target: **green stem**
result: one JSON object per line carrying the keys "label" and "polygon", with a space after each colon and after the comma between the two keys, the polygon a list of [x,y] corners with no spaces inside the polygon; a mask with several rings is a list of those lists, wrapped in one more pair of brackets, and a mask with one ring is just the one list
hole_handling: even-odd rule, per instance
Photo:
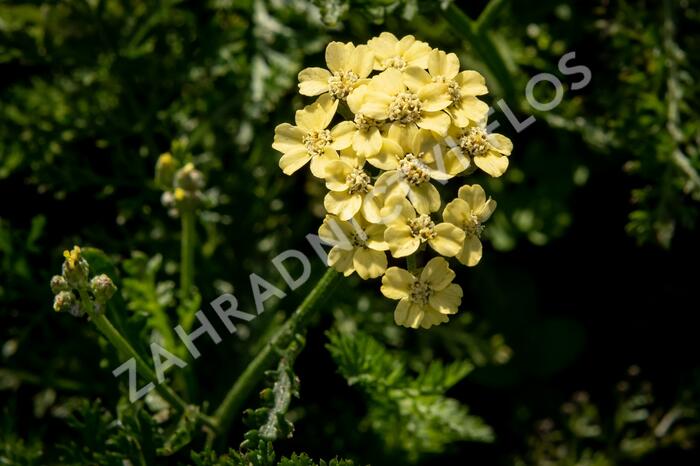
{"label": "green stem", "polygon": [[414,275],[417,269],[417,263],[415,255],[411,255],[406,257],[407,266],[407,270]]}
{"label": "green stem", "polygon": [[[185,302],[191,297],[194,284],[194,261],[196,234],[195,226],[196,214],[195,210],[189,207],[185,207],[180,210],[181,222],[181,251],[180,274],[180,303]],[[179,347],[177,354],[187,362],[188,366],[183,372],[184,382],[188,399],[192,400],[196,398],[197,394],[197,385],[194,376],[191,357],[184,347]],[[191,329],[194,319],[194,313],[190,312],[179,316],[180,324],[187,333]]]}
{"label": "green stem", "polygon": [[219,434],[225,436],[231,422],[234,417],[238,415],[243,404],[262,379],[264,372],[272,366],[277,358],[277,349],[288,346],[296,334],[305,328],[311,316],[315,314],[327,296],[331,293],[334,285],[338,282],[341,275],[332,268],[328,268],[324,274],[294,313],[250,363],[225,396],[221,404],[214,414],[214,418],[219,426]]}
{"label": "green stem", "polygon": [[673,3],[669,0],[664,0],[663,47],[665,54],[667,66],[666,94],[667,110],[667,129],[673,141],[673,147],[671,153],[671,160],[687,177],[692,189],[700,190],[700,176],[693,166],[689,158],[683,153],[682,148],[686,141],[681,126],[681,116],[680,109],[683,104],[683,95],[678,63],[681,52],[679,47],[675,40],[676,30],[674,19]]}
{"label": "green stem", "polygon": [[[88,314],[91,321],[105,337],[118,351],[123,356],[130,357],[135,360],[137,368],[141,375],[154,384],[157,390],[165,400],[169,402],[178,412],[184,412],[188,404],[183,400],[166,384],[158,382],[156,375],[151,368],[135,350],[131,345],[111,323],[103,313],[96,313],[92,301],[88,295],[86,290],[82,289],[79,292],[81,303]],[[213,429],[217,428],[216,422],[206,415],[200,414],[200,419],[204,424]]]}
{"label": "green stem", "polygon": [[[195,213],[192,209],[184,208],[180,212],[182,229],[181,234],[181,253],[180,276],[180,291],[183,299],[188,298],[192,292],[194,271],[195,235]],[[182,326],[189,331],[189,326]]]}
{"label": "green stem", "polygon": [[341,101],[339,105],[338,106],[337,110],[340,115],[347,120],[352,121],[354,120],[354,116],[347,103]]}
{"label": "green stem", "polygon": [[491,0],[482,11],[477,20],[476,21],[476,32],[483,32],[489,27],[500,11],[504,7],[508,0]]}
{"label": "green stem", "polygon": [[0,367],[0,379],[13,380],[17,380],[21,382],[42,387],[50,387],[58,390],[73,391],[84,391],[89,388],[77,381],[64,378],[42,375],[37,375],[26,371]]}

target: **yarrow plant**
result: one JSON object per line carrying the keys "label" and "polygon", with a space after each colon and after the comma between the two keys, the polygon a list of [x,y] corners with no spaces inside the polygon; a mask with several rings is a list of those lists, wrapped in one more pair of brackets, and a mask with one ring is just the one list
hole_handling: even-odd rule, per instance
{"label": "yarrow plant", "polygon": [[117,289],[110,277],[104,274],[95,275],[89,281],[90,269],[89,264],[82,256],[82,249],[76,245],[71,251],[64,251],[64,262],[62,266],[62,274],[53,276],[50,283],[51,289],[54,294],[54,311],[67,311],[76,316],[81,316],[87,313],[103,313],[105,303],[113,296]]}
{"label": "yarrow plant", "polygon": [[[458,55],[433,48],[409,35],[399,39],[391,33],[385,32],[361,45],[337,42],[328,43],[325,53],[327,68],[307,68],[299,73],[299,93],[317,100],[295,113],[295,125],[284,123],[276,127],[273,148],[283,153],[278,165],[286,175],[292,175],[308,164],[313,176],[324,181],[328,191],[324,199],[327,214],[319,230],[319,238],[333,246],[328,256],[328,265],[347,276],[355,272],[364,280],[382,277],[381,291],[387,298],[399,301],[394,314],[396,324],[412,328],[426,328],[446,322],[458,311],[463,295],[461,287],[453,282],[455,274],[447,261],[453,257],[468,267],[478,265],[482,255],[481,233],[497,205],[478,184],[463,184],[455,198],[446,202],[438,187],[451,179],[468,175],[479,169],[496,178],[506,171],[513,144],[506,136],[487,132],[488,105],[478,98],[488,92],[483,75],[473,70],[461,70]],[[407,268],[388,265],[390,260],[405,259]]]}

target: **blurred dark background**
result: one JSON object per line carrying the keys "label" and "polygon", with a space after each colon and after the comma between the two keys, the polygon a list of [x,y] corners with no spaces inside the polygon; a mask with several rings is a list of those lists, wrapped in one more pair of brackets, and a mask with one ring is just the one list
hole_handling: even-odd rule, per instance
{"label": "blurred dark background", "polygon": [[[477,268],[457,267],[457,281],[466,290],[460,314],[447,325],[419,333],[393,325],[393,304],[380,295],[378,283],[348,278],[309,331],[305,348],[293,366],[302,384],[288,415],[295,425],[294,437],[274,443],[279,456],[304,451],[314,458],[349,457],[359,464],[698,465],[697,275],[693,269],[700,260],[696,229],[700,184],[700,125],[697,117],[700,6],[697,1],[443,2],[390,0],[133,1],[0,2],[0,464],[92,464],[105,452],[127,455],[123,444],[98,444],[96,431],[110,431],[104,416],[91,428],[68,421],[88,403],[101,399],[101,408],[112,416],[130,416],[111,372],[118,359],[86,321],[53,311],[49,279],[60,270],[62,251],[76,244],[102,249],[117,265],[126,304],[119,312],[147,349],[148,316],[144,309],[155,303],[172,311],[180,248],[180,221],[170,216],[152,179],[158,154],[180,148],[207,176],[206,205],[197,222],[196,283],[205,304],[223,292],[235,292],[243,308],[252,306],[247,276],[278,277],[268,260],[290,247],[314,254],[304,239],[322,220],[323,185],[301,173],[286,178],[277,167],[278,154],[270,148],[275,125],[291,119],[305,101],[296,93],[296,73],[305,66],[323,66],[323,49],[330,39],[362,43],[383,31],[413,35],[437,48],[458,53],[463,66],[486,75],[491,105],[502,97],[521,120],[533,113],[538,121],[518,134],[499,111],[490,118],[514,141],[510,170],[499,180],[473,175],[499,203],[486,231],[484,258]],[[471,361],[475,370],[445,394],[468,407],[494,431],[492,442],[448,441],[438,451],[420,451],[409,433],[379,422],[371,393],[353,386],[338,372],[338,360],[327,349],[329,328],[357,330],[418,373],[433,359]],[[269,309],[237,338],[204,347],[196,365],[200,399],[215,407],[266,337],[303,298],[309,283]],[[554,73],[566,86],[558,108],[545,114],[530,108],[523,92],[528,79],[540,72]],[[572,64],[588,66],[592,82],[579,92],[568,88],[578,78],[561,75],[557,60],[566,52],[577,51]],[[190,453],[205,447],[199,437],[164,464],[190,464]],[[226,445],[237,449],[248,427],[236,421]],[[440,415],[427,432],[439,437],[450,415]],[[470,33],[454,21],[454,7],[470,18]],[[122,284],[121,280],[135,279],[142,287]],[[314,260],[315,276],[321,276],[321,263]]]}

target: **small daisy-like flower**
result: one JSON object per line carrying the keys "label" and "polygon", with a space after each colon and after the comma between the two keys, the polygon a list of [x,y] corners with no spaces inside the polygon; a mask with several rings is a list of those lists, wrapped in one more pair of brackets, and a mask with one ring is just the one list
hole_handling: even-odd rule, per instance
{"label": "small daisy-like flower", "polygon": [[430,179],[446,179],[451,176],[437,170],[432,165],[435,161],[433,154],[431,141],[426,138],[426,132],[416,131],[405,133],[401,137],[397,137],[393,134],[394,130],[390,129],[387,138],[384,139],[382,151],[376,156],[368,159],[369,163],[387,171],[380,175],[375,184],[375,191],[384,195],[385,199],[399,195],[408,198],[420,214],[427,214],[438,210],[441,204],[439,193]]}
{"label": "small daisy-like flower", "polygon": [[396,69],[390,68],[373,77],[364,96],[363,103],[358,111],[365,116],[380,121],[385,121],[392,126],[408,129],[415,126],[433,131],[442,136],[446,135],[450,125],[450,117],[443,110],[453,103],[449,96],[447,84],[443,83],[432,82],[418,88],[411,89],[404,83],[404,74]]}
{"label": "small daisy-like flower", "polygon": [[390,192],[386,185],[381,186],[377,189],[375,181],[375,185],[365,196],[360,210],[363,217],[369,222],[375,224],[382,224],[387,225],[399,214],[385,213],[384,209],[388,198],[387,196]]}
{"label": "small daisy-like flower", "polygon": [[416,40],[414,36],[408,35],[399,40],[394,34],[387,32],[383,32],[379,36],[368,41],[368,45],[374,53],[374,69],[379,70],[384,70],[390,68],[394,68],[400,71],[410,66],[417,66],[423,68],[427,68],[429,55],[432,49],[427,43]]}
{"label": "small daisy-like flower", "polygon": [[295,115],[296,126],[285,123],[276,126],[273,148],[283,153],[279,165],[285,174],[290,175],[311,161],[311,171],[314,176],[321,178],[325,175],[325,166],[331,161],[338,159],[337,150],[345,149],[350,146],[353,132],[355,128],[352,122],[341,122],[331,129],[327,129],[337,109],[338,101],[333,99],[328,95],[323,95],[316,102],[297,111]]}
{"label": "small daisy-like flower", "polygon": [[384,122],[370,118],[363,114],[360,110],[366,94],[369,89],[367,85],[361,85],[348,96],[347,101],[348,106],[354,115],[355,131],[352,138],[352,146],[356,153],[361,156],[367,158],[375,155],[380,151],[382,144],[381,129],[384,124]]}
{"label": "small daisy-like flower", "polygon": [[443,212],[443,217],[446,221],[458,226],[463,229],[466,235],[462,248],[456,257],[461,263],[470,267],[477,265],[482,258],[482,245],[480,237],[484,227],[483,223],[489,219],[496,207],[496,200],[486,199],[486,195],[482,187],[478,185],[466,185],[459,188],[458,197],[446,206]]}
{"label": "small daisy-like flower", "polygon": [[393,198],[388,200],[383,211],[387,217],[391,212],[400,212],[396,219],[387,227],[384,236],[393,257],[399,258],[411,255],[425,242],[435,251],[444,256],[451,257],[456,255],[461,251],[466,236],[462,229],[448,222],[444,222],[436,224],[429,215],[417,215],[411,204],[404,198]]}
{"label": "small daisy-like flower", "polygon": [[429,167],[431,179],[445,181],[450,179],[469,168],[470,162],[465,156],[459,157],[457,152],[450,152],[443,138],[437,137],[430,131],[413,128],[408,131],[402,130],[397,127],[391,127],[383,141],[382,150],[376,155],[367,159],[371,164],[383,169],[394,169],[399,168],[400,162],[407,153],[419,154],[419,159]]}
{"label": "small daisy-like flower", "polygon": [[329,163],[326,168],[326,187],[330,190],[324,198],[324,206],[329,213],[337,215],[342,220],[350,220],[360,210],[365,196],[372,188],[370,175],[364,169],[365,160],[349,150],[341,152],[340,160]]}
{"label": "small daisy-like flower", "polygon": [[508,156],[512,153],[513,144],[510,139],[500,134],[494,133],[487,133],[485,121],[467,126],[466,128],[451,127],[449,136],[451,148],[448,152],[448,156],[468,161],[467,164],[472,163],[488,174],[494,177],[499,177],[505,172],[509,164]]}
{"label": "small daisy-like flower", "polygon": [[388,268],[382,280],[381,292],[389,299],[399,300],[394,313],[394,318],[397,325],[413,328],[427,328],[449,321],[448,315],[457,313],[463,294],[461,287],[452,283],[455,275],[444,258],[437,257],[430,260],[418,277],[403,269],[395,267]]}
{"label": "small daisy-like flower", "polygon": [[302,70],[298,76],[300,94],[308,96],[316,96],[328,92],[333,99],[344,100],[358,86],[368,80],[366,79],[373,70],[374,56],[368,45],[355,46],[351,43],[331,42],[326,49],[325,56],[328,69],[313,67]]}
{"label": "small daisy-like flower", "polygon": [[489,109],[487,104],[476,97],[488,93],[484,77],[476,71],[471,70],[459,71],[460,65],[458,57],[453,53],[447,54],[443,51],[433,50],[429,55],[428,71],[418,67],[407,68],[404,73],[404,81],[407,87],[415,92],[432,83],[443,83],[447,85],[451,104],[444,110],[451,116],[453,124],[459,127],[463,127],[486,118]]}
{"label": "small daisy-like flower", "polygon": [[380,276],[386,271],[387,263],[386,251],[389,247],[384,240],[384,231],[386,227],[380,224],[368,224],[360,215],[350,222],[344,221],[333,215],[327,215],[319,230],[319,237],[325,242],[333,246],[328,255],[328,265],[347,276],[355,272],[363,279],[376,278]]}

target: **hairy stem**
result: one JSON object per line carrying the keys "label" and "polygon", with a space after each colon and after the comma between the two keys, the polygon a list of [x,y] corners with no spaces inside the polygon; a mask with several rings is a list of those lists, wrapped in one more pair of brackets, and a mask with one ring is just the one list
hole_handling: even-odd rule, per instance
{"label": "hairy stem", "polygon": [[309,320],[319,309],[325,298],[329,296],[334,286],[338,281],[341,275],[333,269],[329,267],[312,290],[292,315],[250,363],[228,392],[214,415],[215,419],[219,426],[219,434],[225,435],[233,418],[239,414],[243,404],[259,383],[267,369],[272,367],[277,358],[277,349],[288,346],[296,334],[305,328]]}
{"label": "hairy stem", "polygon": [[[180,210],[182,232],[181,230],[181,252],[180,275],[180,289],[182,300],[190,296],[193,287],[194,267],[195,237],[195,212],[191,209],[185,208]],[[187,327],[183,326],[186,330],[189,330],[189,324]]]}
{"label": "hairy stem", "polygon": [[[181,224],[181,247],[180,270],[180,303],[184,302],[191,297],[194,284],[194,262],[196,234],[195,226],[196,214],[196,210],[186,207],[180,210]],[[197,398],[198,389],[193,371],[192,361],[189,352],[186,351],[184,347],[180,346],[177,353],[181,358],[185,359],[188,365],[182,373],[188,399],[192,400]],[[194,313],[190,312],[179,316],[182,327],[187,333],[191,329],[194,319]]]}
{"label": "hairy stem", "polygon": [[700,190],[700,176],[686,155],[682,152],[682,147],[686,142],[681,125],[681,118],[680,109],[683,103],[683,93],[681,81],[679,75],[679,63],[683,53],[675,40],[676,30],[674,19],[673,3],[669,0],[664,0],[663,47],[665,52],[667,67],[666,94],[667,110],[667,129],[673,141],[674,146],[671,155],[671,161],[686,175],[693,190]]}
{"label": "hairy stem", "polygon": [[[82,306],[88,314],[91,321],[105,337],[117,350],[123,356],[130,357],[134,359],[136,363],[137,369],[142,376],[154,384],[156,388],[163,398],[167,401],[179,412],[184,412],[188,404],[181,398],[165,383],[158,383],[156,375],[152,369],[113,325],[103,313],[99,313],[95,311],[93,302],[88,295],[87,290],[81,289],[79,293]],[[199,414],[199,418],[204,424],[213,429],[216,429],[217,425],[215,421],[206,415]]]}
{"label": "hairy stem", "polygon": [[64,391],[85,391],[93,387],[88,387],[77,381],[50,375],[39,375],[26,371],[0,367],[0,380],[17,380],[23,383],[34,385],[41,387],[49,387]]}

